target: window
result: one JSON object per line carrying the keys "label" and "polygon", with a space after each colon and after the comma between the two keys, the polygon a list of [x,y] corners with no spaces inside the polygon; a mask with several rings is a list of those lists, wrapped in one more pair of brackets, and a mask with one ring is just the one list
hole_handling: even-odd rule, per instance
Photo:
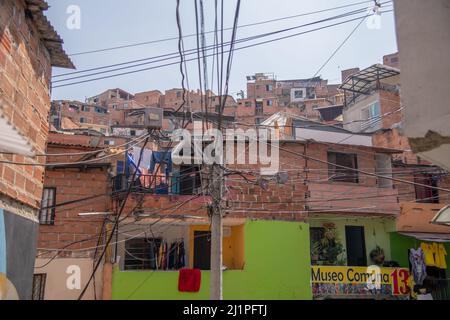
{"label": "window", "polygon": [[367,266],[367,262],[364,227],[360,226],[345,226],[346,238],[347,266]]}
{"label": "window", "polygon": [[112,107],[115,111],[116,110],[118,106],[115,104],[113,104]]}
{"label": "window", "polygon": [[80,121],[78,122],[83,123],[87,123],[87,119],[83,117],[80,117]]}
{"label": "window", "polygon": [[124,109],[128,108],[128,103],[124,103],[123,108],[124,106]]}
{"label": "window", "polygon": [[252,102],[250,101],[246,101],[245,104],[246,107],[251,107],[252,106]]}
{"label": "window", "polygon": [[273,91],[273,85],[272,84],[268,84],[267,86],[266,84],[266,91]]}
{"label": "window", "polygon": [[130,136],[135,136],[136,135],[136,131],[134,130],[130,130]]}
{"label": "window", "polygon": [[115,141],[113,140],[105,140],[104,143],[104,145],[114,145],[115,143]]}
{"label": "window", "polygon": [[33,275],[32,292],[32,300],[44,300],[45,291],[46,275],[47,274],[35,274]]}
{"label": "window", "polygon": [[176,96],[178,99],[181,98],[181,92],[179,91],[177,91]]}
{"label": "window", "polygon": [[39,214],[39,218],[40,224],[45,225],[52,225],[54,224],[55,214],[56,194],[56,188],[52,187],[45,187],[43,191],[43,193],[41,205],[41,209]]}
{"label": "window", "polygon": [[[344,182],[357,183],[359,182],[358,177],[358,173],[352,169],[357,169],[357,155],[355,154],[346,153],[328,152],[328,161],[330,164],[328,165],[329,181],[335,181]],[[332,164],[335,164],[339,166],[344,166],[350,169],[339,168],[341,167],[336,167]]]}
{"label": "window", "polygon": [[216,113],[220,113],[221,108],[220,105],[216,105],[215,107],[215,111]]}
{"label": "window", "polygon": [[162,240],[158,238],[138,238],[136,239],[130,239],[125,242],[125,253],[124,270],[153,270],[157,268],[157,252],[159,252],[160,245]]}
{"label": "window", "polygon": [[287,97],[285,96],[290,96],[290,89],[282,89],[282,96]]}
{"label": "window", "polygon": [[81,110],[85,112],[89,112],[90,111],[90,107],[85,105],[83,105],[81,109]]}
{"label": "window", "polygon": [[271,99],[267,100],[267,106],[273,106],[273,100],[269,100]]}
{"label": "window", "polygon": [[378,124],[381,123],[380,112],[380,106],[378,102],[376,102],[361,110],[361,120],[368,120],[360,125],[362,130],[369,128],[374,127]]}
{"label": "window", "polygon": [[437,189],[435,189],[437,186],[437,177],[431,175],[423,174],[414,174],[414,181],[415,183],[427,185],[428,187],[425,186],[415,185],[415,190],[416,198],[417,202],[424,203],[439,203],[439,193]]}
{"label": "window", "polygon": [[169,243],[161,238],[136,238],[125,241],[125,249],[124,270],[176,270],[185,267],[185,257],[184,242],[183,240],[179,240]]}
{"label": "window", "polygon": [[296,99],[300,99],[304,98],[304,91],[302,90],[295,90],[294,93],[294,98]]}
{"label": "window", "polygon": [[310,230],[310,243],[311,257],[311,261],[312,265],[316,265],[320,259],[321,254],[322,256],[322,251],[321,242],[324,235],[325,229],[322,227],[311,227]]}

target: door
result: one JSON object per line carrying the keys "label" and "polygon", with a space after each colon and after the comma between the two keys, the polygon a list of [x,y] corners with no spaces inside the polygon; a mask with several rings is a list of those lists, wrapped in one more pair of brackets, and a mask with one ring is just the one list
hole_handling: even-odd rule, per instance
{"label": "door", "polygon": [[194,257],[193,266],[198,269],[205,270],[210,270],[211,250],[211,231],[194,231]]}
{"label": "door", "polygon": [[367,261],[365,240],[364,233],[364,227],[360,226],[345,226],[346,238],[347,262],[347,266],[367,266]]}

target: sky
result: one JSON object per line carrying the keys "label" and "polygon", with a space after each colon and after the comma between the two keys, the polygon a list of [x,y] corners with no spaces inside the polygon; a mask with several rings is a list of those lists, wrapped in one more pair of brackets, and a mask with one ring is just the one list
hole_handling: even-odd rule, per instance
{"label": "sky", "polygon": [[[63,39],[65,51],[70,54],[178,36],[176,21],[176,0],[47,0],[51,8],[45,13]],[[246,76],[261,72],[274,74],[280,80],[312,77],[357,25],[357,20],[348,23],[235,52],[230,79],[229,92],[233,95],[246,88]],[[365,68],[375,63],[381,63],[383,55],[397,52],[394,15],[390,12],[382,14],[380,28],[370,28],[364,22],[319,74],[330,83],[340,83],[341,70],[355,67]],[[178,64],[165,67],[96,81],[52,89],[52,99],[70,99],[82,101],[107,89],[119,87],[132,93],[158,89],[163,92],[168,89],[181,87],[181,77]],[[357,0],[242,0],[239,18],[239,25],[247,24],[296,15],[362,2]],[[163,42],[104,52],[70,56],[78,71],[171,53],[178,52],[178,40]],[[237,39],[296,26],[370,6],[370,0],[366,3],[336,10],[248,27],[238,28]],[[195,34],[195,21],[194,0],[180,0],[180,16],[183,35]],[[214,0],[205,0],[205,30],[214,30]],[[80,10],[80,28],[68,28],[67,21],[71,15],[66,9],[75,4]],[[189,89],[198,89],[198,76],[197,61],[188,62]],[[232,27],[236,0],[226,0],[225,4],[224,26]],[[292,34],[364,15],[360,14],[351,17],[294,30],[284,34]],[[196,48],[195,36],[184,39],[185,49]],[[54,67],[53,76],[74,71]],[[154,66],[159,63],[118,71],[116,73]],[[207,35],[207,43],[212,45],[213,35]],[[383,10],[392,10],[392,4],[385,4]],[[260,42],[277,36],[272,36],[249,43]],[[212,58],[209,58],[209,77],[210,79]],[[231,36],[231,31],[225,31],[227,41]]]}

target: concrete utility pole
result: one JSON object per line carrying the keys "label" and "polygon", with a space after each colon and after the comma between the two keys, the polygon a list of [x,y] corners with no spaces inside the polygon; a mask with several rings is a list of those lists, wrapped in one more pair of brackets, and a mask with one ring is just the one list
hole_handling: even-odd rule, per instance
{"label": "concrete utility pole", "polygon": [[210,283],[210,300],[222,300],[222,238],[223,234],[222,219],[222,208],[223,186],[223,169],[217,164],[211,165],[212,186],[211,190],[212,204],[210,208],[211,222],[211,261],[210,270],[211,274]]}

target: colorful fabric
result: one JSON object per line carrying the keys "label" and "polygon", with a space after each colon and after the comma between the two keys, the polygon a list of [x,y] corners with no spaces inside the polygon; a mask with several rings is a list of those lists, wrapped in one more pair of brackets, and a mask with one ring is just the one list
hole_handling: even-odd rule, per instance
{"label": "colorful fabric", "polygon": [[424,261],[426,266],[436,266],[435,255],[436,249],[437,248],[432,245],[433,244],[421,243],[420,247],[422,250],[424,254]]}
{"label": "colorful fabric", "polygon": [[423,281],[426,277],[427,276],[426,272],[426,268],[424,254],[423,250],[420,248],[416,249],[410,249],[410,252],[409,259],[412,266],[412,271],[414,278],[415,283],[418,285],[422,285]]}
{"label": "colorful fabric", "polygon": [[447,253],[445,247],[441,242],[440,244],[436,244],[436,267],[443,269],[447,269],[447,264],[446,259]]}
{"label": "colorful fabric", "polygon": [[200,290],[201,280],[201,273],[200,269],[180,269],[179,272],[178,290],[181,292],[197,292]]}

